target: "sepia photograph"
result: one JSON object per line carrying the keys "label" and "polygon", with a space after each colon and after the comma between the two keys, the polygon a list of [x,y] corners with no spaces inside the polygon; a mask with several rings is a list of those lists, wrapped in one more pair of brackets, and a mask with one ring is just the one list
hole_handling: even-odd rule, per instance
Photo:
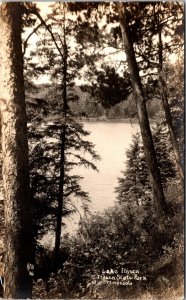
{"label": "sepia photograph", "polygon": [[0,299],[83,299],[184,300],[184,41],[184,28],[185,18],[184,1],[33,1],[0,1]]}

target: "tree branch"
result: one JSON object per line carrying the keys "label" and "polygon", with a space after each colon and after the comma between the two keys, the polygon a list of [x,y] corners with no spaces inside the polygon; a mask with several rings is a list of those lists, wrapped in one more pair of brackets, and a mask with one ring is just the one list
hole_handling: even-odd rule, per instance
{"label": "tree branch", "polygon": [[39,28],[40,27],[44,24],[41,22],[40,24],[36,26],[36,27],[28,36],[25,41],[23,45],[23,55],[25,55],[26,50],[28,43],[28,41],[33,34],[36,33]]}
{"label": "tree branch", "polygon": [[44,25],[47,30],[50,34],[55,45],[59,53],[63,60],[63,57],[64,59],[63,54],[59,47],[57,43],[54,35],[51,29],[50,30],[50,26],[46,24],[45,20],[44,20],[38,11],[36,7],[30,7],[32,8],[25,7],[26,13],[29,14],[33,14],[37,16],[40,21],[42,25]]}

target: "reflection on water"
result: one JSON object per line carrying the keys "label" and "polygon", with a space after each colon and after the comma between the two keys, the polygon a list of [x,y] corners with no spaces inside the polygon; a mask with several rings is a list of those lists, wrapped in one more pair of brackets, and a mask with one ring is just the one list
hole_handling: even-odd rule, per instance
{"label": "reflection on water", "polygon": [[[84,177],[82,181],[82,188],[89,193],[91,199],[90,208],[91,211],[102,211],[106,208],[114,204],[116,196],[114,190],[118,183],[117,179],[121,174],[121,170],[124,170],[125,153],[131,143],[132,139],[132,135],[136,133],[139,129],[139,125],[134,123],[97,122],[84,122],[85,129],[91,132],[89,140],[95,144],[95,148],[98,153],[101,157],[101,160],[96,163],[100,173],[98,173],[90,169],[86,169],[82,167],[77,169],[73,172]],[[67,226],[66,231],[73,232],[77,228],[77,224],[79,220],[79,214],[74,215],[76,216],[70,218],[66,223]]]}

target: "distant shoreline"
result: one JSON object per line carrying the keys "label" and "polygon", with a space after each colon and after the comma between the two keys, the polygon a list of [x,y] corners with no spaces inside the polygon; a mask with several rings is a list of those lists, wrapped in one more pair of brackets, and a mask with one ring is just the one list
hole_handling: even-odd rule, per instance
{"label": "distant shoreline", "polygon": [[[123,119],[115,118],[111,118],[95,117],[91,117],[87,118],[83,117],[82,118],[78,118],[76,119],[82,122],[92,122],[109,123],[130,123],[139,124],[138,119],[136,118],[127,118]],[[153,119],[149,119],[150,124],[151,123],[154,123],[158,120],[155,118]]]}

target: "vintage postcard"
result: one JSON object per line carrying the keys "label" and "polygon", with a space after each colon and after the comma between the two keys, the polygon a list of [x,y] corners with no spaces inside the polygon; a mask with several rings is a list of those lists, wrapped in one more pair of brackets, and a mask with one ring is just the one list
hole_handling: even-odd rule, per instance
{"label": "vintage postcard", "polygon": [[1,1],[0,6],[0,78],[0,122],[1,126],[0,161],[1,176],[0,181],[0,297],[14,299],[107,299],[176,300],[184,298],[184,19],[184,3],[180,1],[112,1],[101,1],[17,2]]}

